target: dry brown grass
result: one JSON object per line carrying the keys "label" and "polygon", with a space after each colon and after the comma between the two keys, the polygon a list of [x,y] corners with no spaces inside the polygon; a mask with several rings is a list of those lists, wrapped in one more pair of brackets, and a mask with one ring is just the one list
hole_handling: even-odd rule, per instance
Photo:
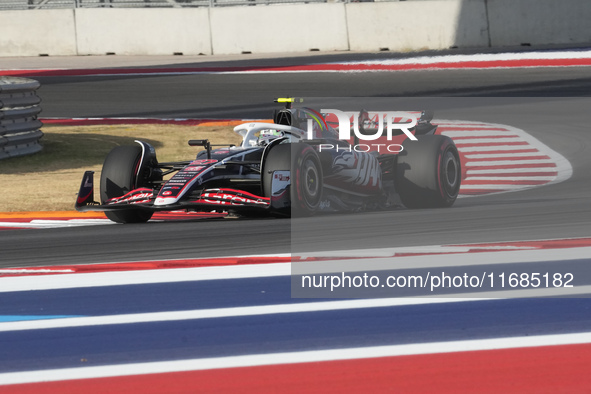
{"label": "dry brown grass", "polygon": [[[233,133],[231,126],[217,127],[205,127],[166,125],[118,125],[102,126],[44,126],[43,130],[45,134],[42,140],[43,150],[35,155],[0,160],[0,212],[72,210],[84,170],[95,170],[95,183],[98,179],[103,161],[108,152],[117,145],[133,144],[134,139],[143,140],[152,144],[156,149],[159,161],[191,160],[201,148],[191,147],[186,143],[190,139],[209,139],[212,144],[230,143],[235,144],[240,143],[240,137]],[[99,191],[95,189],[96,199]]]}

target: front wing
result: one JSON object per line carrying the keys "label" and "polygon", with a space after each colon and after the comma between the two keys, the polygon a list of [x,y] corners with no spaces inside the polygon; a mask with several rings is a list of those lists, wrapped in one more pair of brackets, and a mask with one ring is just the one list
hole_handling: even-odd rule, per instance
{"label": "front wing", "polygon": [[122,196],[108,200],[104,205],[94,200],[94,171],[86,171],[83,178],[75,205],[75,209],[79,211],[112,211],[136,209],[154,211],[188,210],[197,211],[211,211],[215,210],[222,211],[234,211],[258,209],[267,210],[271,208],[271,198],[258,196],[248,192],[235,189],[221,188],[204,189],[196,198],[182,200],[172,204],[160,205],[154,205],[155,195],[152,189],[142,188],[134,190]]}

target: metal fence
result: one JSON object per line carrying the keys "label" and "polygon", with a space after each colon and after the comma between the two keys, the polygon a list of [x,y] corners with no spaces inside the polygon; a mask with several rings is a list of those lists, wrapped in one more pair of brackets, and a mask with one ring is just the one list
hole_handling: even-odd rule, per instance
{"label": "metal fence", "polygon": [[43,134],[40,129],[43,124],[36,118],[41,111],[39,104],[42,100],[37,96],[36,91],[40,86],[39,82],[31,79],[11,77],[0,77],[0,159],[36,153],[42,149],[39,141]]}
{"label": "metal fence", "polygon": [[[244,5],[276,4],[285,3],[320,3],[335,2],[340,3],[372,1],[375,0],[0,0],[0,10],[52,9],[65,8],[148,8],[165,7],[169,8],[190,7],[210,7],[221,6]],[[405,1],[403,0],[385,0],[388,1]]]}

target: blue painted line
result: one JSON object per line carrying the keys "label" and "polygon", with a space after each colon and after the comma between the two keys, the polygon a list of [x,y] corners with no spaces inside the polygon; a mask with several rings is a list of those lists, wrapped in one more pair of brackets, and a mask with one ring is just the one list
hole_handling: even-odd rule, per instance
{"label": "blue painted line", "polygon": [[3,322],[29,321],[33,320],[37,320],[58,319],[62,318],[83,317],[78,315],[72,316],[74,315],[8,315],[4,316],[0,315],[0,323]]}
{"label": "blue painted line", "polygon": [[[0,294],[0,315],[50,315],[77,315],[92,316],[186,310],[313,302],[327,299],[317,298],[291,298],[292,279],[290,275],[277,277],[229,279],[96,287],[34,291],[5,292]],[[581,279],[591,277],[590,259],[578,259],[560,262],[560,272],[576,272],[575,279],[572,284],[576,287],[591,283]],[[408,297],[425,295],[425,289],[385,289],[381,295],[385,297],[402,296]],[[332,293],[326,289],[312,289],[307,292],[310,296],[325,297],[352,294],[343,289]],[[503,266],[503,272],[530,272],[529,262]],[[559,263],[554,261],[536,263],[539,272],[554,272]],[[398,275],[413,274],[425,277],[430,268],[398,270]],[[447,275],[460,275],[464,272],[469,271],[469,267],[451,267],[443,269]],[[473,267],[480,274],[484,272],[499,272],[498,266],[492,265]],[[452,294],[465,289],[447,288],[447,293]],[[376,295],[376,289],[368,289],[368,295]],[[501,290],[498,279],[494,290]],[[467,297],[478,297],[475,293]],[[358,296],[364,296],[361,291]]]}
{"label": "blue painted line", "polygon": [[464,340],[536,335],[562,334],[591,331],[591,299],[515,299],[507,300],[360,309],[257,316],[233,317],[182,321],[63,328],[8,332],[0,334],[0,372],[19,371],[101,365],[282,352]]}
{"label": "blue painted line", "polygon": [[319,299],[292,299],[290,291],[291,282],[289,276],[279,277],[199,281],[99,287],[52,290],[0,293],[0,315],[12,315],[23,314],[36,315],[41,314],[98,316],[104,315],[218,308],[259,305],[299,303],[316,301]]}

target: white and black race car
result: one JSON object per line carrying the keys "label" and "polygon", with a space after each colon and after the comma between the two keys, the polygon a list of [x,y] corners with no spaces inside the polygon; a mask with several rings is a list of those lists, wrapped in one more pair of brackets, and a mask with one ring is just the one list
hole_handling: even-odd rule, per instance
{"label": "white and black race car", "polygon": [[[166,163],[158,161],[155,149],[147,142],[137,141],[135,145],[115,147],[105,158],[100,177],[100,202],[94,201],[93,171],[85,172],[75,206],[78,211],[104,211],[108,218],[119,223],[147,222],[156,211],[177,211],[229,212],[245,216],[263,215],[308,216],[317,212],[356,211],[390,208],[401,204],[409,208],[450,207],[457,198],[461,181],[461,164],[457,149],[450,138],[434,134],[437,126],[430,123],[433,114],[423,111],[406,131],[388,129],[387,143],[380,143],[380,138],[386,138],[386,127],[382,128],[383,119],[370,118],[367,112],[361,111],[353,123],[356,129],[349,140],[341,139],[332,115],[310,108],[292,108],[292,99],[281,99],[287,106],[275,112],[274,123],[244,123],[233,130],[243,137],[240,146],[213,147],[208,140],[190,140],[188,145],[205,147],[193,160]],[[360,138],[366,135],[372,143],[360,143]]]}

